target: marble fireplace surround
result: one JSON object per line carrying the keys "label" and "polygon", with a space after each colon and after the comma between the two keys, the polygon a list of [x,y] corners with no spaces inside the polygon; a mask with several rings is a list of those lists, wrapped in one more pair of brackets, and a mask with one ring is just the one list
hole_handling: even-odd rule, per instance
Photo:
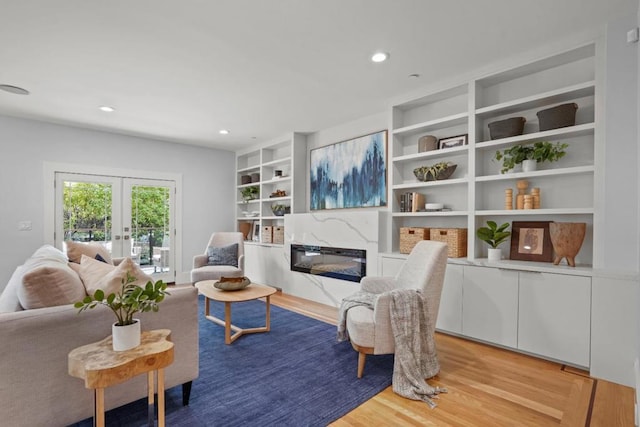
{"label": "marble fireplace surround", "polygon": [[[366,250],[367,275],[376,275],[378,270],[378,253],[384,251],[383,244],[386,236],[385,229],[384,212],[376,210],[369,211],[330,211],[319,213],[309,213],[284,215],[285,242],[284,253],[289,259],[291,244],[311,245],[358,249]],[[337,279],[293,271],[289,270],[283,279],[282,288],[285,292],[329,305],[338,306],[343,298],[358,290],[360,284]]]}

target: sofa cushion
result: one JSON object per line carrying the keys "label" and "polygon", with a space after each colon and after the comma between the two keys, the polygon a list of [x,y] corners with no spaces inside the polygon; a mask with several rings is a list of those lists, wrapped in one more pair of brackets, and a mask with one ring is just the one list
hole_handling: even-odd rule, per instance
{"label": "sofa cushion", "polygon": [[209,246],[207,249],[208,265],[222,265],[238,267],[238,243],[234,243],[226,246],[219,247],[215,247]]}
{"label": "sofa cushion", "polygon": [[18,266],[14,272],[5,288],[0,296],[0,312],[13,312],[23,310],[23,308],[20,304],[18,296],[18,288],[22,285],[23,270],[23,266]]}
{"label": "sofa cushion", "polygon": [[127,272],[134,276],[137,280],[133,283],[139,286],[143,286],[149,281],[153,281],[153,278],[145,273],[131,258],[126,258],[117,266],[115,266],[98,261],[93,258],[82,254],[80,266],[80,277],[84,285],[87,294],[93,295],[97,289],[103,290],[106,295],[118,292],[121,288],[123,282],[126,278]]}
{"label": "sofa cushion", "polygon": [[112,258],[106,248],[101,244],[97,242],[84,242],[64,241],[67,249],[67,255],[70,262],[81,263],[82,254],[91,258],[103,261],[108,264],[113,264]]}
{"label": "sofa cushion", "polygon": [[56,261],[46,260],[39,260],[36,262],[25,263],[23,273],[21,286],[18,287],[18,298],[21,306],[25,309],[32,309],[64,305],[74,303],[83,299],[87,295],[79,277],[67,264]]}

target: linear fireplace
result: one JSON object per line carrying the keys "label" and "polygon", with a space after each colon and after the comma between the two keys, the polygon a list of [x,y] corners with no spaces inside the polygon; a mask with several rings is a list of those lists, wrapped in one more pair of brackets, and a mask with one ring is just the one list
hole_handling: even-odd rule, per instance
{"label": "linear fireplace", "polygon": [[311,274],[335,278],[348,281],[359,282],[362,277],[366,275],[366,250],[308,245],[291,244],[291,270]]}

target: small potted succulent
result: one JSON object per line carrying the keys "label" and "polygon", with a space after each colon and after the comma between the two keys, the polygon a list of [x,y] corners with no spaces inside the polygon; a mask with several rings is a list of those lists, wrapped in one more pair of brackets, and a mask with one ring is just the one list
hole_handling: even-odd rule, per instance
{"label": "small potted succulent", "polygon": [[163,301],[166,295],[171,295],[166,290],[167,284],[160,280],[154,283],[150,281],[143,287],[134,284],[136,277],[127,272],[126,279],[122,279],[122,285],[119,291],[106,296],[103,290],[97,289],[93,296],[88,295],[81,301],[75,303],[74,307],[78,309],[80,313],[88,309],[92,309],[99,305],[107,306],[115,314],[117,321],[112,325],[113,347],[114,351],[124,351],[140,345],[140,321],[132,316],[139,312],[159,312],[159,303]]}
{"label": "small potted succulent", "polygon": [[509,227],[509,223],[504,223],[498,227],[497,223],[493,221],[487,221],[487,227],[479,227],[476,233],[477,237],[491,246],[488,250],[488,260],[492,262],[501,260],[502,256],[501,250],[498,246],[506,240],[511,234],[511,232],[505,230]]}

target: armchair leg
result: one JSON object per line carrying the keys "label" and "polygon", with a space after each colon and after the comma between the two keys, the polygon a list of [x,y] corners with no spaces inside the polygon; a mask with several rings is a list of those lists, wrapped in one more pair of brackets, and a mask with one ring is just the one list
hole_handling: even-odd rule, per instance
{"label": "armchair leg", "polygon": [[352,346],[358,353],[358,362],[357,377],[362,378],[367,354],[373,354],[375,350],[371,347],[362,347],[352,342]]}
{"label": "armchair leg", "polygon": [[366,358],[366,354],[359,351],[358,356],[358,364],[357,377],[362,379]]}

